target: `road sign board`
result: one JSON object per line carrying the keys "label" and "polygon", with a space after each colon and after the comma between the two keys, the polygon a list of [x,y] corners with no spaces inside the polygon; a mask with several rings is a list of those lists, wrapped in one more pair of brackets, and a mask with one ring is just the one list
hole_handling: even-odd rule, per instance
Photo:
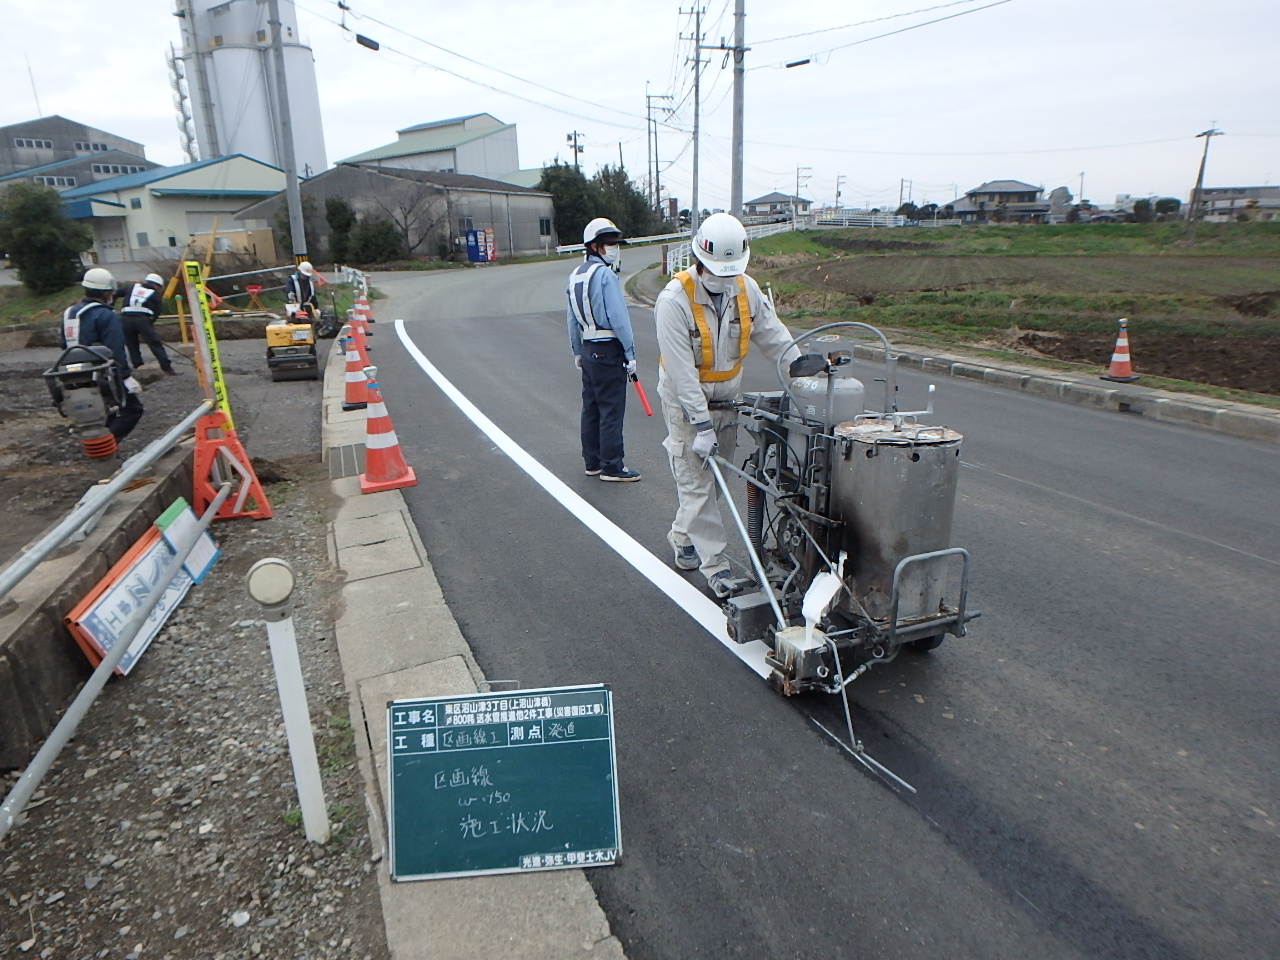
{"label": "road sign board", "polygon": [[399,700],[388,703],[390,873],[397,881],[607,865],[616,862],[621,852],[610,688],[606,684],[460,696]]}

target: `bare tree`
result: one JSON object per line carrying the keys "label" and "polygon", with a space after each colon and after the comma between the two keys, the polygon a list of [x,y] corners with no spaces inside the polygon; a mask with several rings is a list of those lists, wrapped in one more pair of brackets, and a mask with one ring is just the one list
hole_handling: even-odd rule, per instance
{"label": "bare tree", "polygon": [[385,184],[381,184],[382,189],[372,191],[370,198],[375,206],[392,222],[403,237],[406,254],[412,254],[448,221],[448,211],[445,188],[431,183],[405,178],[396,177],[397,186],[388,190]]}

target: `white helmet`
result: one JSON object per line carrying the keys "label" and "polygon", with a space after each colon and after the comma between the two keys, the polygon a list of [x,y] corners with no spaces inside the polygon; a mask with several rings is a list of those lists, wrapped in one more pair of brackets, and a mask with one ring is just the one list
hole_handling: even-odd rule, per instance
{"label": "white helmet", "polygon": [[[610,220],[606,218],[595,218],[586,225],[583,232],[583,244],[595,242],[603,238],[611,239],[615,243],[625,243],[622,239],[622,231]],[[608,234],[616,234],[616,239],[608,238]]]}
{"label": "white helmet", "polygon": [[153,284],[159,286],[164,286],[165,282],[163,278],[157,274],[151,273],[145,277],[143,282],[147,284]]}
{"label": "white helmet", "polygon": [[705,219],[699,226],[692,239],[692,252],[697,258],[712,274],[722,277],[736,276],[744,273],[750,256],[749,244],[745,228],[738,219],[727,213],[715,213]]}
{"label": "white helmet", "polygon": [[81,282],[83,288],[91,290],[115,290],[116,286],[115,278],[106,268],[94,267],[86,271]]}
{"label": "white helmet", "polygon": [[303,261],[298,264],[298,271],[304,275],[310,277],[315,273],[313,265],[308,261]]}

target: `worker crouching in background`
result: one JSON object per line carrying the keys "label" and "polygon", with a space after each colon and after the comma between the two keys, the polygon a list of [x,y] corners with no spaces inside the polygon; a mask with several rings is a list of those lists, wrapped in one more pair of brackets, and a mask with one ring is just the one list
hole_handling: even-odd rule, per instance
{"label": "worker crouching in background", "polygon": [[64,312],[61,330],[63,348],[74,346],[104,346],[109,350],[116,364],[116,375],[122,379],[125,399],[123,405],[108,417],[106,427],[118,442],[127,437],[141,419],[145,410],[139,398],[142,388],[135,378],[128,360],[122,322],[111,306],[116,293],[116,283],[112,274],[104,268],[97,267],[87,270],[82,280],[84,295],[81,301]]}
{"label": "worker crouching in background", "polygon": [[701,223],[691,243],[697,269],[678,272],[659,295],[655,304],[655,322],[661,357],[658,387],[669,434],[664,442],[677,488],[678,506],[668,537],[677,569],[700,569],[717,598],[730,594],[732,575],[723,551],[728,546],[713,474],[704,462],[715,451],[732,462],[736,445],[737,415],[734,404],[741,397],[741,369],[751,344],[757,345],[771,362],[783,356],[788,364],[800,354],[790,343],[793,336],[778,319],[771,303],[745,271],[749,258],[748,238],[741,222],[727,213],[716,213]]}
{"label": "worker crouching in background", "polygon": [[130,363],[136,369],[144,364],[140,349],[140,340],[145,341],[163,372],[168,375],[176,375],[175,370],[161,339],[155,329],[155,323],[162,313],[164,280],[158,274],[147,274],[144,280],[121,288],[115,292],[115,299],[123,298],[125,302],[120,312],[124,338]]}

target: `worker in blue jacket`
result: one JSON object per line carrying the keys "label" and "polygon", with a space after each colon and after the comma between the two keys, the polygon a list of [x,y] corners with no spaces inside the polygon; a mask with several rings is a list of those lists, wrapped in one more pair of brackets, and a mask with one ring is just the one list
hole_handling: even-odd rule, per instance
{"label": "worker in blue jacket", "polygon": [[109,416],[106,425],[117,441],[122,440],[134,429],[145,411],[140,399],[141,388],[129,363],[121,318],[111,307],[116,290],[116,283],[112,274],[104,268],[96,267],[87,270],[82,280],[84,295],[81,301],[64,312],[61,331],[62,346],[102,346],[108,349],[116,363],[116,372],[123,382],[125,399],[123,405]]}
{"label": "worker in blue jacket", "polygon": [[598,217],[586,225],[583,236],[585,259],[572,273],[568,285],[567,327],[573,356],[582,378],[581,446],[586,475],[613,482],[639,481],[642,475],[624,465],[623,425],[628,377],[636,372],[635,346],[629,315],[615,268],[620,258],[620,245],[624,243],[620,229],[608,219]]}

